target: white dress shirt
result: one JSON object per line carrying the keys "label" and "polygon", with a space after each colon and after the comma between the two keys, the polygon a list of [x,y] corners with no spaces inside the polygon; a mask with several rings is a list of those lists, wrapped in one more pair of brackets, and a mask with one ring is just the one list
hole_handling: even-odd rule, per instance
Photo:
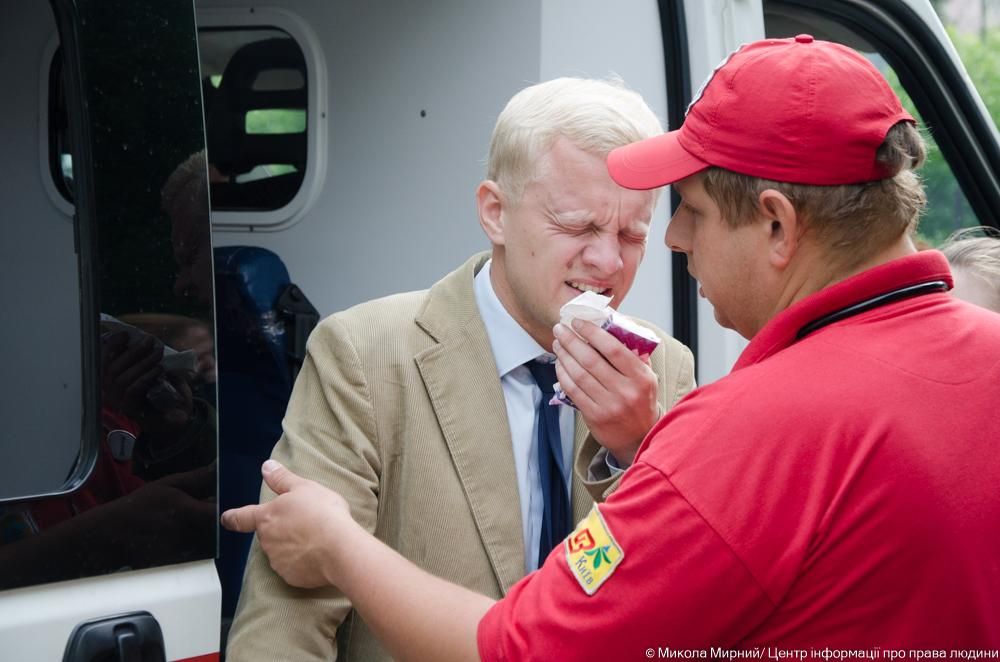
{"label": "white dress shirt", "polygon": [[[490,277],[491,261],[487,261],[476,276],[474,282],[474,291],[477,307],[487,332],[503,390],[511,435],[515,468],[519,491],[525,555],[525,571],[530,572],[538,567],[538,552],[544,506],[537,459],[537,422],[536,409],[542,395],[525,363],[540,356],[555,357],[539,345],[509,314],[494,291]],[[560,430],[564,465],[564,477],[571,491],[572,461],[575,411],[569,406],[560,406]]]}

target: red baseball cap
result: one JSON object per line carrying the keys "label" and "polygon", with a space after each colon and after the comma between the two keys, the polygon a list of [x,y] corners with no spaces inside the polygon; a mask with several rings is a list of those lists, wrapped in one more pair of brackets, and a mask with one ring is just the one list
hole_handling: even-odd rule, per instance
{"label": "red baseball cap", "polygon": [[802,35],[793,38],[761,40],[741,47],[722,63],[694,97],[680,129],[612,150],[607,160],[610,175],[621,187],[646,190],[672,183],[714,166],[747,175],[783,182],[819,185],[851,184],[877,180],[890,176],[876,163],[876,152],[890,128],[900,121],[914,122],[880,72],[859,53],[842,45]]}

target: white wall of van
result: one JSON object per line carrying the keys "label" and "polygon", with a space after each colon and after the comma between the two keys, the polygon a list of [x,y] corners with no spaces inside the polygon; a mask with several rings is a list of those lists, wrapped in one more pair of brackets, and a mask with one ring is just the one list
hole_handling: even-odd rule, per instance
{"label": "white wall of van", "polygon": [[[638,0],[621,3],[523,0],[507,3],[470,3],[454,0],[418,4],[398,0],[347,6],[341,3],[299,2],[284,5],[324,35],[321,44],[302,44],[303,48],[321,48],[325,58],[328,119],[325,151],[314,156],[326,160],[324,182],[315,200],[298,221],[275,232],[229,228],[215,232],[215,244],[250,244],[271,248],[287,262],[292,275],[323,315],[392,292],[428,287],[472,253],[490,248],[475,218],[474,190],[485,174],[485,159],[495,118],[510,97],[526,85],[559,76],[620,77],[641,93],[662,120],[666,114],[663,48],[656,3]],[[670,256],[663,243],[669,204],[664,195],[658,208],[645,261],[623,311],[646,318],[667,330],[671,329]],[[239,11],[240,3],[212,0],[198,4],[199,10],[210,9]]]}

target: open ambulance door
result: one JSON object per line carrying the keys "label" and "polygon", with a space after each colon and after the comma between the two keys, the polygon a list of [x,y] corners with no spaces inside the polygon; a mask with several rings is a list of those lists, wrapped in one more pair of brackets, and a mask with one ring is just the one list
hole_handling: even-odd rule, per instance
{"label": "open ambulance door", "polygon": [[4,371],[0,415],[0,657],[6,660],[212,660],[219,656],[219,584],[213,560],[217,549],[215,388],[206,370],[213,350],[201,351],[197,338],[214,338],[207,176],[194,6],[191,0],[54,0],[50,3],[1,0],[0,5],[0,85],[5,128],[0,139],[0,209]]}

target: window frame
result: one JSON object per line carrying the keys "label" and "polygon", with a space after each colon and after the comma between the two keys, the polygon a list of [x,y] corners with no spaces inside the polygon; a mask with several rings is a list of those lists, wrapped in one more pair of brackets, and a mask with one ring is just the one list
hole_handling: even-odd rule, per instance
{"label": "window frame", "polygon": [[[81,336],[81,382],[82,410],[80,450],[74,465],[60,488],[56,491],[4,499],[0,502],[24,502],[50,496],[69,494],[81,487],[89,478],[97,462],[101,437],[100,419],[101,397],[100,393],[99,318],[97,216],[93,174],[90,168],[81,168],[79,173],[74,172],[74,203],[70,205],[79,273]],[[79,20],[74,4],[65,0],[53,0],[51,4],[58,34],[52,38],[75,57],[64,57],[65,93],[68,117],[68,130],[73,158],[76,162],[92,163],[91,119],[85,93],[87,83],[81,65],[80,52]],[[55,46],[45,61],[49,61],[44,80],[45,120],[41,130],[45,133],[41,165],[47,174],[45,180],[57,198],[65,202],[48,173],[48,78]]]}

